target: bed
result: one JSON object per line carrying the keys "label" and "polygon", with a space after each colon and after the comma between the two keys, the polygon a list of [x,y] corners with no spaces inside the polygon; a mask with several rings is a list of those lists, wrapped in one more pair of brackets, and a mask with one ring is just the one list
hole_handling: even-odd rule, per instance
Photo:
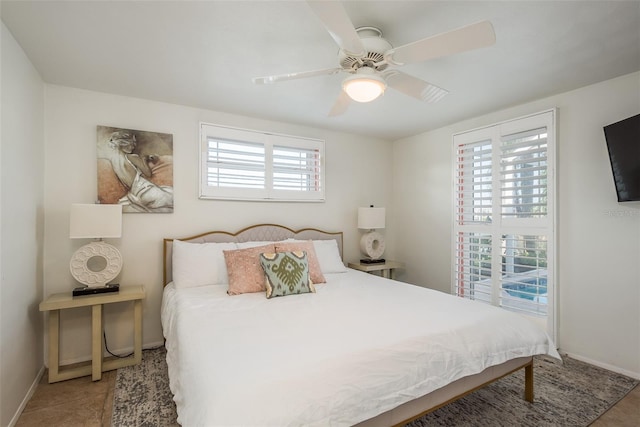
{"label": "bed", "polygon": [[[497,379],[521,369],[525,370],[524,399],[533,402],[533,355],[545,354],[560,358],[546,332],[522,317],[504,310],[416,286],[345,268],[342,259],[342,234],[314,229],[293,230],[280,225],[262,224],[236,232],[214,231],[186,238],[164,240],[164,287],[161,318],[166,344],[170,386],[178,412],[178,422],[186,426],[242,425],[261,426],[317,425],[346,426],[352,425],[373,426],[402,425],[457,399]],[[274,243],[313,245],[325,283],[314,284],[315,292],[267,299],[264,292],[250,292],[228,295],[236,285],[224,283],[233,279],[235,267],[225,272],[224,251],[243,252]],[[209,277],[197,277],[201,270],[209,270]],[[213,251],[205,256],[203,247]]]}

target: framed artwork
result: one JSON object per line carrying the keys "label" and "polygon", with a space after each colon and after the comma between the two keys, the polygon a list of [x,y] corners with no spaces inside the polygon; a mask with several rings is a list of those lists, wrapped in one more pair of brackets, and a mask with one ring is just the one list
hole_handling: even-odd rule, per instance
{"label": "framed artwork", "polygon": [[100,126],[97,126],[97,151],[98,199],[101,204],[121,204],[124,212],[136,212],[169,213],[173,212],[173,134]]}

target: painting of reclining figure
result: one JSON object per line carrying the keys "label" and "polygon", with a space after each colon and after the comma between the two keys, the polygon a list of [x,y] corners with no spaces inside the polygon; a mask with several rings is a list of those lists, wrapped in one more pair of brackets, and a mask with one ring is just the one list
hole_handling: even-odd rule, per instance
{"label": "painting of reclining figure", "polygon": [[99,202],[105,204],[121,204],[124,212],[144,212],[167,213],[173,212],[173,135],[169,134],[101,126],[97,126],[97,151],[98,197]]}

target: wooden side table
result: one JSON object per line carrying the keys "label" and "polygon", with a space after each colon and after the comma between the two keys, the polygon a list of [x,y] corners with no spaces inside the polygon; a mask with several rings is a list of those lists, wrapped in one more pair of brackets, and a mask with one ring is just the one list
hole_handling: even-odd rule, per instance
{"label": "wooden side table", "polygon": [[404,268],[405,264],[401,262],[393,261],[387,261],[383,263],[365,264],[359,262],[357,263],[348,263],[348,267],[361,271],[371,273],[376,272],[380,272],[381,276],[386,278],[393,279],[393,270],[397,268]]}
{"label": "wooden side table", "polygon": [[[71,291],[51,295],[39,305],[40,311],[49,311],[49,383],[90,375],[93,381],[100,380],[103,372],[141,363],[142,357],[142,301],[145,297],[145,291],[142,285],[135,286],[121,286],[118,292],[83,296],[73,297]],[[92,312],[92,364],[68,368],[59,367],[59,340],[60,310],[91,306]],[[134,301],[134,354],[126,358],[104,360],[103,325],[103,304]]]}

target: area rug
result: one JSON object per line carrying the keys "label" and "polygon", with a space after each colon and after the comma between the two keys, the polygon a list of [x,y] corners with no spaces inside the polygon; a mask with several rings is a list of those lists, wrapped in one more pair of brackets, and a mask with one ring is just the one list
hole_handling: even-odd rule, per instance
{"label": "area rug", "polygon": [[[587,426],[622,398],[638,384],[637,380],[566,357],[563,363],[546,357],[536,357],[534,364],[535,403],[531,404],[523,400],[524,372],[521,370],[409,424],[408,427],[445,426],[475,427],[482,426],[500,426],[543,427],[547,426],[580,427]],[[164,348],[144,351],[142,364],[121,369],[117,372],[113,406],[112,427],[162,427],[177,426],[175,405],[169,387]]]}
{"label": "area rug", "polygon": [[118,369],[116,377],[111,425],[115,427],[163,427],[178,426],[176,409],[170,389],[169,384],[166,361],[166,352],[165,347],[143,351],[141,364]]}

